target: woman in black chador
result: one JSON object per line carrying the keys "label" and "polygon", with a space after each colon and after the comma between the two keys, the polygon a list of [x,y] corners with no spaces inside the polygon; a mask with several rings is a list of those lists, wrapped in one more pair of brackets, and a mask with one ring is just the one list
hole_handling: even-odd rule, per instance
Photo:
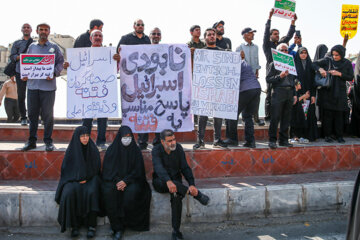
{"label": "woman in black chador", "polygon": [[359,240],[360,238],[360,187],[360,172],[359,172],[356,179],[352,197],[350,208],[348,223],[347,230],[346,240]]}
{"label": "woman in black chador", "polygon": [[359,54],[356,63],[355,68],[354,79],[355,81],[350,93],[350,97],[352,102],[352,104],[351,125],[350,123],[351,134],[355,136],[360,137],[360,52]]}
{"label": "woman in black chador", "polygon": [[59,205],[58,221],[61,226],[61,232],[63,232],[68,228],[72,228],[71,236],[76,238],[79,234],[79,227],[83,224],[88,226],[87,238],[91,238],[95,236],[97,215],[100,211],[100,202],[99,204],[101,182],[100,175],[101,164],[99,151],[94,143],[89,137],[87,128],[84,126],[76,127],[70,143],[67,149],[62,163],[61,172],[61,176],[56,193],[55,200]]}
{"label": "woman in black chador", "polygon": [[331,57],[326,57],[320,60],[314,61],[313,65],[316,71],[318,71],[324,77],[329,73],[332,77],[332,82],[330,88],[323,88],[319,89],[318,104],[323,111],[322,126],[326,142],[332,142],[331,134],[334,130],[338,143],[344,143],[343,135],[344,125],[344,114],[348,109],[347,96],[346,81],[352,81],[354,73],[351,62],[345,58],[345,48],[340,45],[336,45],[331,50]]}
{"label": "woman in black chador", "polygon": [[124,229],[129,228],[138,231],[149,231],[149,226],[151,191],[148,183],[146,180],[144,163],[140,148],[136,144],[132,131],[128,126],[121,126],[114,141],[109,147],[106,152],[104,159],[102,175],[103,182],[102,189],[104,201],[104,207],[107,215],[110,221],[111,227],[114,232],[114,239],[121,239]]}
{"label": "woman in black chador", "polygon": [[301,84],[301,88],[299,91],[299,95],[311,95],[306,99],[305,99],[300,103],[305,103],[305,101],[310,101],[309,108],[308,108],[305,120],[303,123],[303,129],[302,136],[297,137],[302,137],[311,141],[315,141],[318,136],[317,123],[315,112],[316,89],[315,82],[314,77],[315,79],[315,72],[313,68],[312,63],[308,51],[305,47],[301,47],[298,51],[295,58],[295,62],[297,73],[298,74],[297,78]]}

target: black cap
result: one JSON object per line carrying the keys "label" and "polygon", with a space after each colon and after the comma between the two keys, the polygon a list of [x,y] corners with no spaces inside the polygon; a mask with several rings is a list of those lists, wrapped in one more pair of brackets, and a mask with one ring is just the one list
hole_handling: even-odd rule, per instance
{"label": "black cap", "polygon": [[191,25],[190,32],[193,32],[196,28],[200,28],[200,26],[198,25],[193,25],[192,27]]}
{"label": "black cap", "polygon": [[219,20],[221,21],[214,23],[213,28],[215,28],[220,24],[224,25],[225,24],[223,20]]}
{"label": "black cap", "polygon": [[241,34],[243,35],[250,32],[256,32],[256,30],[252,30],[251,28],[246,28],[242,30]]}

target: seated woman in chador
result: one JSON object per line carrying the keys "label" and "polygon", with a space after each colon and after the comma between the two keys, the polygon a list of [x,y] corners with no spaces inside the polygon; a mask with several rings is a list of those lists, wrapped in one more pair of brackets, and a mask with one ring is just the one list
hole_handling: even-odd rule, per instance
{"label": "seated woman in chador", "polygon": [[100,190],[101,182],[100,175],[101,163],[99,151],[94,143],[89,137],[88,130],[84,125],[76,128],[65,154],[61,169],[61,176],[56,193],[55,200],[59,205],[58,221],[61,226],[61,232],[66,231],[66,228],[72,228],[71,237],[77,237],[79,234],[79,229],[81,225],[85,224],[88,228],[87,238],[91,238],[95,236],[97,216],[100,212]]}
{"label": "seated woman in chador", "polygon": [[104,159],[102,175],[103,182],[102,187],[102,192],[104,207],[114,233],[114,239],[121,239],[125,228],[129,228],[138,231],[149,231],[149,226],[151,190],[146,180],[144,163],[140,148],[136,144],[132,131],[128,126],[121,126],[114,141],[106,151]]}

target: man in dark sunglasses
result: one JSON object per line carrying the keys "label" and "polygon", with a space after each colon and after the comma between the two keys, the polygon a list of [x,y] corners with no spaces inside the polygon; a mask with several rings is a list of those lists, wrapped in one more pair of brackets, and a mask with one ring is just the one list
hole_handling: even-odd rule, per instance
{"label": "man in dark sunglasses", "polygon": [[[147,44],[151,44],[150,38],[146,35],[144,33],[144,24],[143,20],[139,19],[137,19],[136,21],[135,19],[133,26],[134,30],[135,31],[123,36],[122,37],[117,46],[117,51],[119,52],[120,45],[132,45]],[[138,134],[138,143],[141,150],[143,150],[147,149],[148,143],[147,145],[148,139],[148,134],[146,133],[144,134]]]}
{"label": "man in dark sunglasses", "polygon": [[[271,62],[267,69],[268,75],[267,73],[266,79],[267,83],[272,85],[271,101],[270,110],[271,116],[269,128],[269,148],[273,149],[277,148],[277,132],[279,123],[280,123],[279,136],[279,145],[285,147],[292,147],[293,145],[288,142],[288,132],[291,119],[291,111],[292,107],[297,101],[295,90],[295,82],[296,76],[292,75],[287,71],[280,71],[275,69],[274,62]],[[277,46],[277,50],[287,54],[288,52],[288,46],[284,42]]]}
{"label": "man in dark sunglasses", "polygon": [[161,30],[157,27],[155,27],[155,28],[151,30],[150,35],[151,44],[159,44],[161,40]]}
{"label": "man in dark sunglasses", "polygon": [[145,27],[143,20],[139,19],[135,20],[133,25],[134,31],[126,35],[122,36],[117,46],[117,49],[119,49],[120,45],[130,45],[147,44],[151,44],[150,40],[148,36],[144,34],[144,25]]}

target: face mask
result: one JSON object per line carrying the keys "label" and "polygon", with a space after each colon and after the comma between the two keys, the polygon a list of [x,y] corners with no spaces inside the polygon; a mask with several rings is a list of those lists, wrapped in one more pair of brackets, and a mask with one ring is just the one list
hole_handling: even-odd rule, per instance
{"label": "face mask", "polygon": [[129,146],[131,144],[132,138],[133,137],[123,137],[122,136],[121,141],[124,146]]}

